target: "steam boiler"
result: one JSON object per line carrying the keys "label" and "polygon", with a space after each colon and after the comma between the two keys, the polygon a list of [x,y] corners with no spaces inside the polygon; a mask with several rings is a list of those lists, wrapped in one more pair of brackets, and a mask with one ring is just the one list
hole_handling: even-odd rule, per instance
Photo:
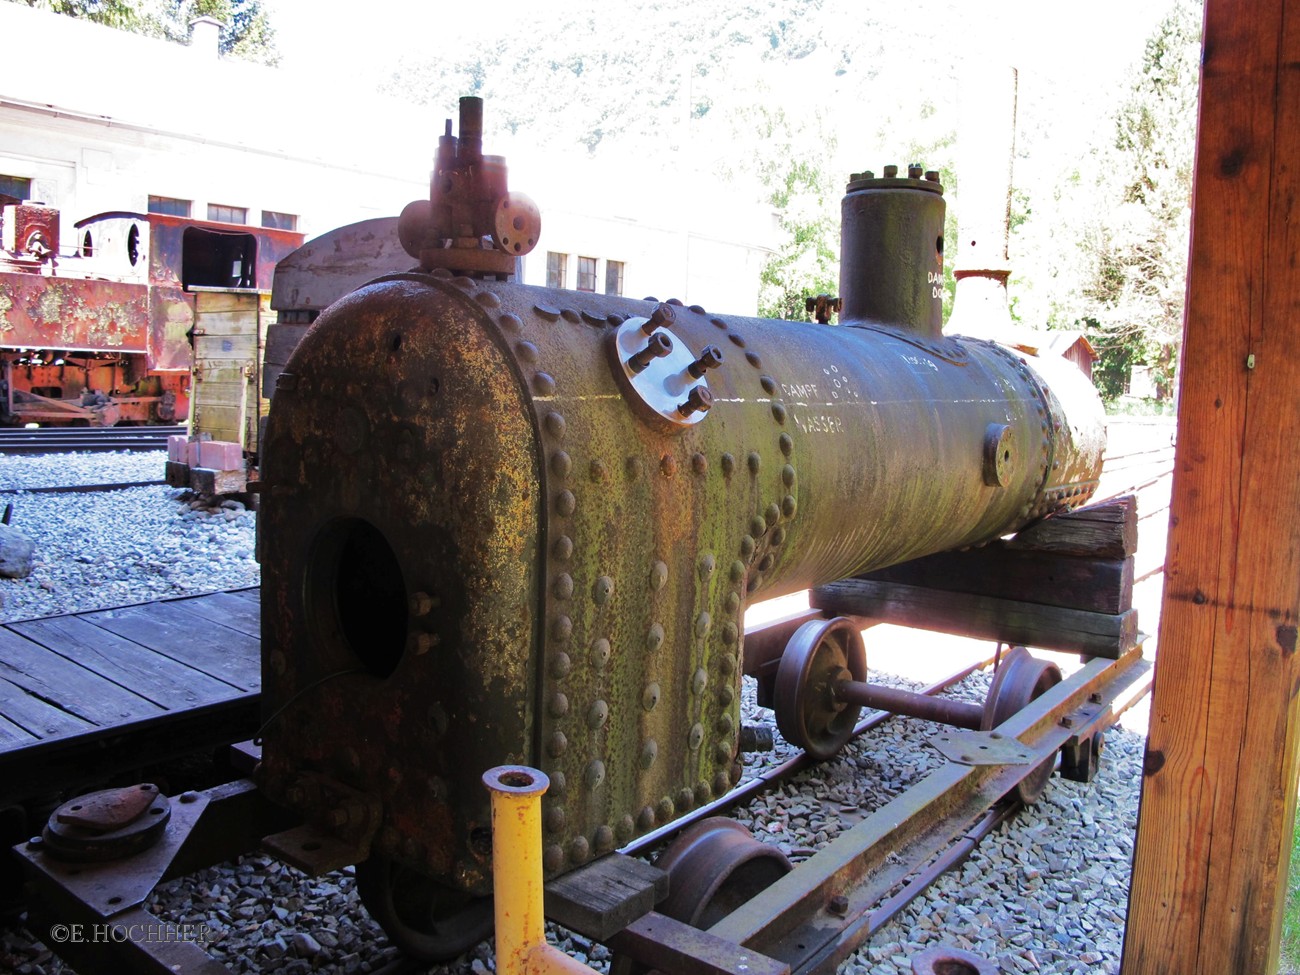
{"label": "steam boiler", "polygon": [[[429,195],[403,213],[399,234],[416,268],[369,282],[328,307],[306,334],[277,382],[265,436],[261,522],[264,729],[260,789],[310,823],[313,840],[278,852],[323,868],[356,862],[363,900],[402,947],[429,957],[454,954],[483,934],[476,899],[491,892],[491,837],[483,770],[510,763],[541,768],[552,782],[543,805],[544,865],[551,878],[584,864],[728,791],[736,780],[744,611],[750,603],[937,552],[981,544],[1089,499],[1099,471],[1104,437],[1099,401],[1075,367],[941,332],[944,200],[937,173],[855,173],[845,194],[839,325],[733,317],[693,305],[524,286],[507,279],[541,232],[536,206],[507,189],[504,161],[481,153],[481,102],[463,100],[460,136],[443,135]],[[840,709],[825,708],[815,682],[797,707],[813,741],[844,723]],[[816,665],[832,675],[856,669],[830,646]]]}

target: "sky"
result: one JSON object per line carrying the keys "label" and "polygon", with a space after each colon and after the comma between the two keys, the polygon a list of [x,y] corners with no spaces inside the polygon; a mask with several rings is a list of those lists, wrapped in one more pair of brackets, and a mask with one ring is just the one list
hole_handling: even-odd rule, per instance
{"label": "sky", "polygon": [[[1120,79],[1126,68],[1140,57],[1145,40],[1171,0],[1093,0],[1086,4],[1056,0],[968,0],[960,6],[966,22],[953,24],[954,47],[982,52],[1015,65],[1024,76],[1061,93],[1062,102],[1074,113],[1088,109],[1094,99]],[[264,0],[271,11],[285,68],[310,70],[323,64],[344,65],[359,79],[380,77],[405,55],[452,48],[460,37],[491,30],[509,31],[513,12],[541,3],[574,5],[592,0],[492,0],[490,20],[481,5],[422,0],[365,0],[365,17],[341,23],[334,6],[315,0]],[[908,21],[946,15],[952,4],[929,0],[904,4],[878,4],[873,13],[897,12],[899,29],[906,29]],[[699,0],[722,5],[726,0]],[[620,1],[603,0],[602,6]]]}

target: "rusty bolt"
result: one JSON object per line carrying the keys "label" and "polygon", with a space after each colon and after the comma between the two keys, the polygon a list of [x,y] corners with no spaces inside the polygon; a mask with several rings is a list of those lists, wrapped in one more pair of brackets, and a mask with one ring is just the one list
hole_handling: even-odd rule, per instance
{"label": "rusty bolt", "polygon": [[697,412],[707,412],[713,404],[713,397],[709,390],[701,385],[692,388],[686,401],[680,404],[677,409],[678,413],[684,417],[688,417]]}
{"label": "rusty bolt", "polygon": [[915,179],[920,179],[923,172],[923,166],[919,163],[911,163],[908,167],[908,178]]}
{"label": "rusty bolt", "polygon": [[875,173],[870,170],[865,170],[860,176],[865,179],[870,180],[875,178]]}
{"label": "rusty bolt", "polygon": [[883,173],[884,178],[897,178],[899,166],[891,164],[884,166]]}
{"label": "rusty bolt", "polygon": [[198,800],[199,797],[197,792],[191,791],[183,792],[179,797],[179,801],[184,804],[191,804]]}
{"label": "rusty bolt", "polygon": [[439,643],[439,638],[436,634],[424,633],[413,633],[408,640],[408,648],[414,655],[418,656],[426,654]]}
{"label": "rusty bolt", "polygon": [[647,344],[641,351],[634,354],[627,360],[627,364],[633,373],[639,373],[645,370],[654,359],[668,355],[673,350],[673,341],[666,335],[660,331],[651,336]]}
{"label": "rusty bolt", "polygon": [[411,595],[408,601],[409,614],[417,618],[427,616],[438,604],[438,599],[424,592],[418,592]]}
{"label": "rusty bolt", "polygon": [[841,894],[833,896],[828,903],[827,910],[831,913],[839,917],[845,917],[848,912],[849,905],[847,897]]}
{"label": "rusty bolt", "polygon": [[651,335],[660,327],[671,328],[675,322],[675,311],[671,304],[660,303],[651,315],[641,326],[641,330],[647,335]]}
{"label": "rusty bolt", "polygon": [[26,844],[27,849],[32,850],[40,850],[44,845],[44,841],[42,836],[37,835],[31,837]]}
{"label": "rusty bolt", "polygon": [[1060,725],[1065,728],[1069,729],[1074,727],[1075,723],[1073,716],[1065,715],[1060,720]]}
{"label": "rusty bolt", "polygon": [[1100,692],[1095,692],[1089,695],[1089,702],[1096,704],[1102,704],[1102,696]]}
{"label": "rusty bolt", "polygon": [[686,368],[693,378],[701,378],[709,370],[716,368],[723,363],[723,353],[715,346],[706,346],[698,358]]}
{"label": "rusty bolt", "polygon": [[936,170],[927,170],[924,175],[924,180],[932,182],[939,182],[940,178],[940,173]]}

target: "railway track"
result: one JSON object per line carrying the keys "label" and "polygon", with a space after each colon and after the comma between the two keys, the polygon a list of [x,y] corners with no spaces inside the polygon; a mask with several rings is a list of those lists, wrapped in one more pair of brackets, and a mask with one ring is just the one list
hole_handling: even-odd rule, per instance
{"label": "railway track", "polygon": [[152,451],[165,449],[168,436],[187,434],[187,427],[183,425],[156,426],[81,427],[77,428],[51,427],[30,429],[26,428],[0,428],[0,454],[28,454],[119,451]]}

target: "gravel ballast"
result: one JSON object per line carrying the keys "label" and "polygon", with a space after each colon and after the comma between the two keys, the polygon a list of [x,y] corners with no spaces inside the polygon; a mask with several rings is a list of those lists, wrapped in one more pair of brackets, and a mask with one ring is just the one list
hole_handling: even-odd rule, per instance
{"label": "gravel ballast", "polygon": [[136,603],[162,597],[258,585],[260,571],[254,556],[256,516],[235,500],[209,507],[191,499],[188,492],[163,486],[74,494],[28,494],[22,488],[159,480],[167,454],[160,452],[0,456],[0,490],[13,493],[0,494],[0,505],[13,504],[11,523],[35,544],[34,569],[27,578],[0,581],[0,622]]}
{"label": "gravel ballast", "polygon": [[[939,943],[979,952],[1004,973],[1110,973],[1119,968],[1143,751],[1143,734],[1120,726],[1109,733],[1099,777],[1089,786],[1053,778],[1043,799],[987,838],[964,865],[941,879],[839,969],[853,975],[910,973],[910,956]],[[253,557],[255,514],[238,507],[195,507],[186,493],[163,486],[98,493],[61,495],[10,494],[0,498],[14,503],[13,523],[37,543],[35,570],[27,579],[0,580],[0,618],[5,621],[133,603],[170,596],[258,584],[258,566]],[[264,855],[253,855],[165,885],[155,893],[151,909],[168,922],[205,925],[211,954],[236,972],[373,972],[398,958],[360,905],[351,869],[312,880]],[[943,760],[928,742],[935,726],[897,717],[851,745],[838,759],[813,769],[734,814],[764,842],[777,844],[798,864],[937,767]],[[166,454],[160,453],[0,457],[0,489],[158,479]],[[0,970],[29,975],[69,971],[22,928],[0,931]],[[568,932],[552,931],[559,945],[600,971],[608,968],[608,951]],[[486,972],[494,969],[490,943],[433,972]],[[775,752],[746,757],[747,776],[778,763],[792,752],[779,738]],[[951,693],[982,701],[989,676],[976,673]],[[771,712],[755,708],[747,681],[745,720],[774,724]],[[914,688],[921,682],[874,672],[871,678]]]}

